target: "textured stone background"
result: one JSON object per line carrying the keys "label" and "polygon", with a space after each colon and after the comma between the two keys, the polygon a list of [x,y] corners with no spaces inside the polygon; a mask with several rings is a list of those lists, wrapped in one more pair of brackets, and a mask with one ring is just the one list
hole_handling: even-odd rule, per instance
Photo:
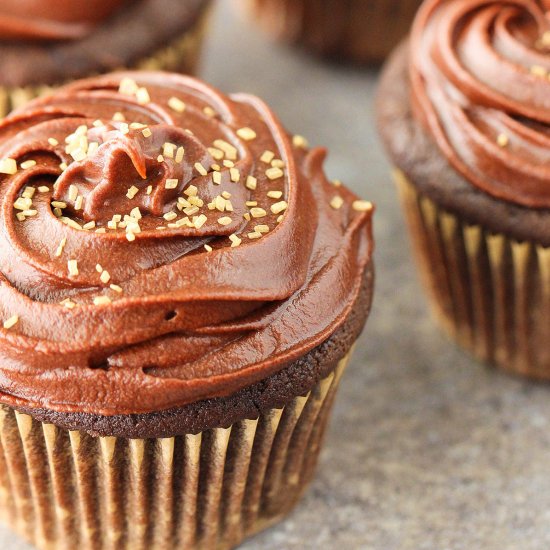
{"label": "textured stone background", "polygon": [[[430,319],[410,258],[410,253],[394,189],[388,178],[388,166],[374,131],[373,105],[377,73],[329,66],[296,51],[273,45],[235,10],[236,0],[222,0],[204,60],[203,76],[226,92],[243,91],[259,94],[273,107],[289,130],[306,135],[312,143],[327,145],[331,152],[326,168],[331,177],[340,178],[364,197],[377,202],[376,231],[378,276],[375,307],[343,383],[316,481],[298,508],[285,522],[245,544],[242,550],[451,550],[544,550],[550,547],[550,387],[530,384],[487,369],[469,359],[444,337]],[[0,528],[0,549],[30,550],[6,530]]]}

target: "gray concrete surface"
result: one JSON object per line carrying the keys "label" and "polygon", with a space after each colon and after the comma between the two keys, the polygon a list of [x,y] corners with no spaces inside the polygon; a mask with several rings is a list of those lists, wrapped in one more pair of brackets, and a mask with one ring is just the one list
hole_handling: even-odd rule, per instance
{"label": "gray concrete surface", "polygon": [[[288,128],[330,148],[327,170],[331,177],[340,178],[359,194],[377,203],[376,225],[378,282],[374,309],[342,386],[316,480],[297,510],[286,521],[242,545],[242,550],[478,550],[544,550],[550,547],[550,386],[535,385],[494,372],[472,361],[443,336],[431,320],[410,257],[410,252],[394,189],[388,178],[388,166],[374,131],[373,102],[377,73],[325,65],[299,52],[272,44],[234,10],[235,0],[221,0],[204,60],[202,76],[225,91],[255,92],[271,104]],[[30,550],[6,530],[0,528],[0,549]]]}

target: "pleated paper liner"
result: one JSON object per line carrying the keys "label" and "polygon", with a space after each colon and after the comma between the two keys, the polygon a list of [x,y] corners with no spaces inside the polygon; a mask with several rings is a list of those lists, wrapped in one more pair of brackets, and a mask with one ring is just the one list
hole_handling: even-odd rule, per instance
{"label": "pleated paper liner", "polygon": [[254,420],[243,420],[226,429],[218,428],[199,433],[161,439],[129,439],[109,437],[94,438],[83,433],[61,429],[51,424],[45,424],[5,406],[0,408],[0,512],[3,520],[21,535],[42,550],[118,550],[227,549],[235,547],[245,538],[278,521],[294,507],[312,478],[338,383],[349,358],[350,352],[331,374],[304,396],[297,397],[283,408],[269,410]]}
{"label": "pleated paper liner", "polygon": [[300,44],[322,55],[330,57],[345,58],[356,63],[381,62],[408,32],[421,0],[398,0],[390,2],[386,0],[242,0],[256,22],[259,22],[271,35],[288,42]]}
{"label": "pleated paper liner", "polygon": [[[203,39],[206,33],[210,11],[209,7],[200,18],[193,28],[186,31],[183,35],[149,56],[127,67],[121,67],[116,70],[132,70],[136,69],[151,70],[161,70],[191,74],[195,74],[198,65]],[[18,87],[13,88],[0,86],[0,117],[4,117],[13,110],[22,106],[34,98],[50,94],[57,86],[37,85],[36,86]]]}
{"label": "pleated paper liner", "polygon": [[397,170],[393,172],[399,188],[417,261],[436,316],[456,341],[481,360],[498,366],[510,372],[541,379],[550,379],[550,249],[529,241],[521,242],[504,235],[492,233],[482,226],[466,224],[460,217],[445,211],[427,197],[419,194],[403,173]]}

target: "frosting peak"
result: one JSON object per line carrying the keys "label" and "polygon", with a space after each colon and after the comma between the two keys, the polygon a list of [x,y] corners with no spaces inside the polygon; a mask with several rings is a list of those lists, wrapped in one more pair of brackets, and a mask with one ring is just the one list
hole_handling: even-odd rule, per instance
{"label": "frosting peak", "polygon": [[3,0],[0,4],[0,35],[3,40],[25,39],[44,40],[59,40],[80,38],[88,33],[92,27],[110,15],[127,0],[87,0],[83,1],[67,0]]}
{"label": "frosting peak", "polygon": [[411,73],[413,107],[415,114],[432,135],[452,165],[475,186],[494,197],[528,207],[550,208],[550,19],[547,14],[550,7],[549,0],[428,0],[419,11],[411,36]]}
{"label": "frosting peak", "polygon": [[371,205],[328,181],[323,171],[324,149],[308,149],[301,137],[290,138],[265,104],[249,95],[225,96],[193,78],[160,73],[133,73],[105,76],[78,82],[11,115],[0,126],[0,312],[5,324],[0,330],[0,403],[108,415],[156,411],[230,393],[268,377],[326,340],[344,321],[360,291],[365,269],[371,258]]}

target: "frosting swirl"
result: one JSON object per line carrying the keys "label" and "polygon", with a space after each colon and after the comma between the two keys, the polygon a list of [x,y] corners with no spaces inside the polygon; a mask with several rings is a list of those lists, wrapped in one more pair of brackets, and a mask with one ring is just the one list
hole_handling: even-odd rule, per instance
{"label": "frosting swirl", "polygon": [[110,15],[127,0],[87,0],[83,2],[76,2],[72,0],[3,0],[0,5],[0,35],[3,40],[25,39],[48,40],[76,39],[85,36],[98,23]]}
{"label": "frosting swirl", "polygon": [[322,168],[324,149],[308,149],[300,136],[291,139],[265,104],[253,96],[239,94],[228,97],[190,77],[153,73],[114,74],[78,82],[13,114],[0,125],[0,253],[0,311],[6,324],[0,331],[0,401],[7,404],[109,415],[163,410],[210,397],[227,395],[273,374],[326,340],[343,323],[358,295],[371,254],[371,205],[327,180]]}
{"label": "frosting swirl", "polygon": [[414,113],[431,134],[454,168],[478,188],[494,197],[528,207],[550,208],[550,20],[547,14],[550,7],[548,0],[429,0],[421,8],[412,31],[410,53],[411,58],[410,69]]}

